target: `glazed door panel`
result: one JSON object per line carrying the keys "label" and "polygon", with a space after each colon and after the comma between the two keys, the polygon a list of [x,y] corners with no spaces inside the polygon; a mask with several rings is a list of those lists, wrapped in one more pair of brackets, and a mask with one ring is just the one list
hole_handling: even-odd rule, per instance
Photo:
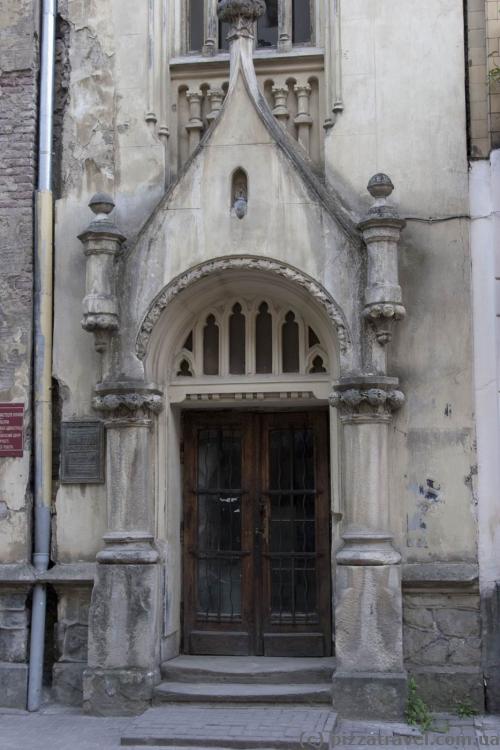
{"label": "glazed door panel", "polygon": [[184,515],[184,652],[202,654],[329,655],[331,647],[330,610],[330,554],[327,421],[325,414],[258,414],[229,412],[225,413],[187,413],[184,420],[185,486]]}

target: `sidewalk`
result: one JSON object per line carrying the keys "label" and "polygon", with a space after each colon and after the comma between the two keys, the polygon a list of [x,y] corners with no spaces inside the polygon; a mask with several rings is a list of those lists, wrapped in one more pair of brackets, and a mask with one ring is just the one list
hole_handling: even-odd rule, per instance
{"label": "sidewalk", "polygon": [[[0,750],[119,750],[121,737],[133,730],[136,718],[96,718],[85,716],[80,710],[51,705],[44,707],[37,715],[19,711],[0,710]],[[500,716],[485,716],[462,719],[449,715],[436,715],[433,730],[424,734],[415,729],[403,724],[339,721],[330,738],[330,748],[391,747],[471,747],[500,746]],[[317,750],[320,739],[314,731],[310,732],[310,722],[304,721],[302,744],[303,750]],[[231,723],[234,719],[233,708],[223,708],[226,729],[230,735]],[[179,708],[179,721],[183,719],[183,712]],[[261,708],[261,712],[277,710]]]}

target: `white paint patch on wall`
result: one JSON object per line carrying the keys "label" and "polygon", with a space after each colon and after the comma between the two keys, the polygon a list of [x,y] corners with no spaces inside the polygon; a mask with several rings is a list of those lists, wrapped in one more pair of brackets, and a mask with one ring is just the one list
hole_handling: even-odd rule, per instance
{"label": "white paint patch on wall", "polygon": [[498,404],[499,381],[500,327],[499,309],[500,243],[500,149],[491,153],[490,161],[473,162],[470,173],[471,237],[474,330],[475,348],[475,400],[477,423],[478,476],[479,505],[478,509],[480,581],[483,594],[487,594],[500,579],[500,506],[499,499],[500,477],[500,422]]}

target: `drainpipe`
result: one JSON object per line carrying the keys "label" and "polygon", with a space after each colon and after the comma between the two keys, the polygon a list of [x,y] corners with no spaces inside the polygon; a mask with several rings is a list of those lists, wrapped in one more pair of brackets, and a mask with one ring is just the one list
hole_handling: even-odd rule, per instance
{"label": "drainpipe", "polygon": [[[48,570],[50,547],[52,484],[52,395],[51,391],[52,363],[53,293],[53,206],[52,183],[52,150],[54,95],[55,31],[57,0],[42,0],[42,19],[40,81],[38,170],[38,183],[35,198],[34,315],[34,542],[33,565],[38,575]],[[35,584],[33,591],[28,692],[28,711],[37,711],[40,707],[42,691],[46,610],[46,584],[40,581]]]}

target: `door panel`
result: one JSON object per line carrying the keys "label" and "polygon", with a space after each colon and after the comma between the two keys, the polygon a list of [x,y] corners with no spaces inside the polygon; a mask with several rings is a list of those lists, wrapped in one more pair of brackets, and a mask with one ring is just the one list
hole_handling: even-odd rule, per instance
{"label": "door panel", "polygon": [[184,632],[185,650],[189,653],[222,654],[229,653],[244,655],[251,653],[253,581],[253,522],[252,451],[253,447],[245,416],[234,414],[219,415],[209,414],[186,417],[184,425],[185,465],[184,563]]}
{"label": "door panel", "polygon": [[260,414],[216,413],[186,413],[184,420],[185,471],[184,553],[184,649],[187,653],[293,655],[329,655],[331,648],[330,605],[330,555],[327,418],[325,414]]}
{"label": "door panel", "polygon": [[327,655],[330,651],[330,546],[328,480],[328,464],[326,418],[324,414],[264,415],[262,425],[262,476],[261,487],[265,528],[263,536],[263,600],[266,606],[263,619],[263,653],[270,656],[293,655]]}

